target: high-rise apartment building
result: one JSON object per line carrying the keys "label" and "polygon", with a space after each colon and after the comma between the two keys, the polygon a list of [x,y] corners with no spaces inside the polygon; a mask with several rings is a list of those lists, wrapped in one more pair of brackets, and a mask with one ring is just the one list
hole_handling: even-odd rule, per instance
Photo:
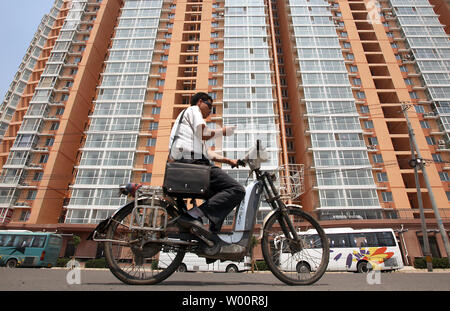
{"label": "high-rise apartment building", "polygon": [[[450,44],[448,36],[448,4],[441,0],[203,0],[56,0],[51,12],[45,16],[0,107],[0,227],[84,234],[126,202],[117,192],[118,185],[131,181],[162,185],[171,127],[176,117],[189,103],[190,97],[198,91],[208,92],[214,99],[213,113],[208,118],[209,127],[237,125],[236,135],[212,142],[212,147],[231,158],[238,158],[260,138],[272,156],[264,168],[273,169],[285,163],[303,164],[305,169],[305,192],[297,203],[317,217],[325,227],[390,227],[397,230],[407,265],[413,257],[422,256],[419,202],[413,169],[410,165],[411,149],[405,112],[410,120],[429,177],[432,193],[428,192],[423,175],[418,175],[433,256],[447,256],[438,232],[431,202],[433,194],[445,226],[450,226]],[[249,173],[246,169],[234,170],[223,166],[232,176],[245,183]],[[95,247],[86,241],[78,251],[84,256],[95,256]],[[268,211],[263,203],[257,217],[260,224]],[[231,214],[226,223],[232,225]]]}

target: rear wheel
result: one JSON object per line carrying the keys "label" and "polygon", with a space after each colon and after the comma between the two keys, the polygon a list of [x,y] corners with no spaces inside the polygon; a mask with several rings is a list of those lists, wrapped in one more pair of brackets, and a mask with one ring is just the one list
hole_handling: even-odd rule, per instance
{"label": "rear wheel", "polygon": [[[106,239],[111,241],[104,242],[105,255],[106,260],[111,271],[116,277],[125,283],[135,285],[149,285],[158,283],[164,280],[174,273],[184,258],[185,252],[185,246],[181,246],[176,243],[166,243],[160,241],[167,240],[167,235],[169,231],[172,237],[176,237],[178,232],[178,227],[174,224],[167,226],[166,231],[152,231],[130,228],[131,220],[131,214],[138,215],[143,215],[143,211],[137,209],[133,213],[134,205],[133,201],[115,215],[106,233]],[[176,238],[170,240],[176,242]],[[161,251],[165,254],[161,257]]]}
{"label": "rear wheel", "polygon": [[[264,258],[269,268],[278,279],[289,285],[309,285],[319,280],[325,272],[328,264],[329,256],[329,245],[324,231],[317,221],[311,216],[300,209],[292,208],[287,210],[287,214],[298,237],[297,240],[293,237],[291,233],[286,237],[280,225],[280,221],[285,222],[281,212],[276,212],[269,218],[264,227],[262,242],[262,250]],[[314,230],[307,233],[310,229]]]}

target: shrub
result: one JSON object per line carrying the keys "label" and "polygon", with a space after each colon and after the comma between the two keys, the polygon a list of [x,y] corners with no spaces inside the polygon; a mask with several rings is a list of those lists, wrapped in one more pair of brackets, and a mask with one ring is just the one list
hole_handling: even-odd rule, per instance
{"label": "shrub", "polygon": [[85,266],[85,268],[107,268],[107,266],[105,258],[101,258],[97,259],[93,259],[86,261]]}
{"label": "shrub", "polygon": [[265,261],[263,260],[259,261],[256,261],[256,265],[257,271],[263,271],[268,270],[268,267]]}
{"label": "shrub", "polygon": [[58,258],[56,263],[56,267],[66,267],[67,263],[72,259],[70,258]]}
{"label": "shrub", "polygon": [[[447,258],[432,258],[432,267],[436,269],[441,269],[450,268],[450,266]],[[415,257],[414,263],[414,267],[418,269],[426,269],[427,267],[425,257]]]}

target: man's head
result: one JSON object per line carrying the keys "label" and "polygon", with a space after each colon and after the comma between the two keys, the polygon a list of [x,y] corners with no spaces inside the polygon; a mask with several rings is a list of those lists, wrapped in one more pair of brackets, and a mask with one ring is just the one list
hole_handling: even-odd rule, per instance
{"label": "man's head", "polygon": [[192,106],[197,105],[199,108],[201,112],[203,117],[205,118],[211,113],[212,109],[213,100],[211,96],[206,93],[202,92],[199,92],[192,96],[190,101],[191,105]]}

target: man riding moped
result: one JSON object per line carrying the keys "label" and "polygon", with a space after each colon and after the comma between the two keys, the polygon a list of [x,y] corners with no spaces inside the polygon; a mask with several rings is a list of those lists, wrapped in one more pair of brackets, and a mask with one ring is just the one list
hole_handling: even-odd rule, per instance
{"label": "man riding moped", "polygon": [[210,224],[209,231],[214,235],[220,232],[223,222],[227,215],[241,202],[245,195],[245,188],[220,168],[214,165],[212,161],[228,164],[232,167],[238,167],[237,160],[230,159],[222,156],[207,148],[205,142],[211,139],[223,136],[228,136],[234,133],[235,127],[225,127],[218,129],[209,129],[206,124],[205,119],[211,113],[213,100],[207,93],[200,92],[191,97],[191,106],[178,116],[171,133],[169,161],[211,166],[210,175],[210,188],[205,202],[199,206],[192,207],[187,213],[180,216],[178,223],[187,228],[194,227],[201,231],[205,231],[200,218],[204,216],[210,220]]}

